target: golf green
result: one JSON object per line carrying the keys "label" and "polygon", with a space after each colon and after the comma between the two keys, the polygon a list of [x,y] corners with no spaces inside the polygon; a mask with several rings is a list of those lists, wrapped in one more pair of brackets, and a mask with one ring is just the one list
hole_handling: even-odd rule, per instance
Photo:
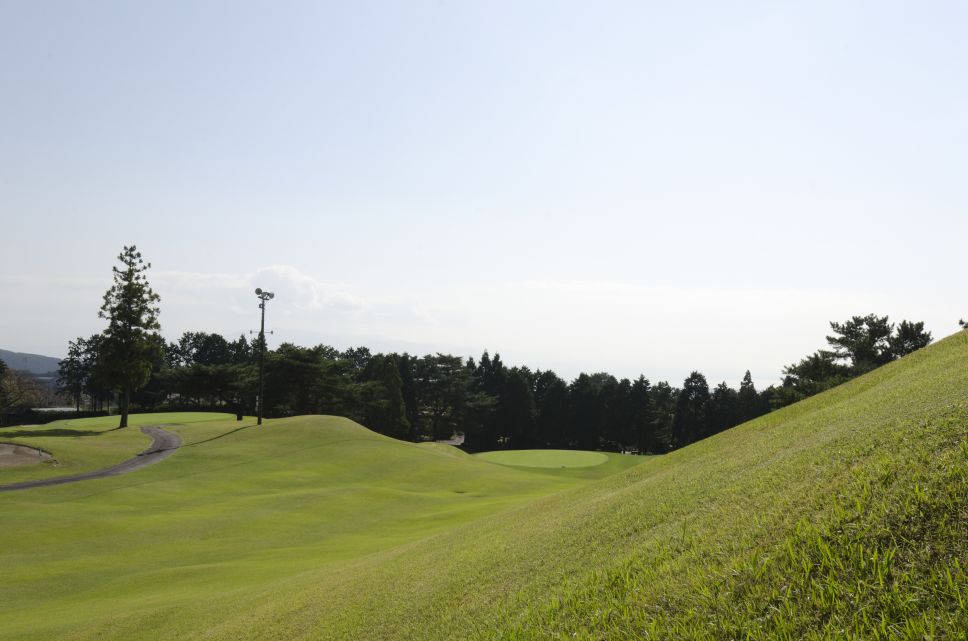
{"label": "golf green", "polygon": [[609,458],[606,454],[599,452],[563,450],[504,450],[487,452],[476,455],[480,458],[489,462],[518,467],[547,468],[579,468],[596,466],[607,462]]}

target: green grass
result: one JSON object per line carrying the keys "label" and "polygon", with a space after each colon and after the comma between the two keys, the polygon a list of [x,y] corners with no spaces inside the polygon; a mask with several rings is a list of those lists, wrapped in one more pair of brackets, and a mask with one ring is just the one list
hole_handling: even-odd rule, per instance
{"label": "green grass", "polygon": [[141,432],[139,426],[178,423],[184,424],[228,420],[229,414],[200,413],[161,413],[130,416],[128,429],[117,429],[119,418],[115,416],[75,420],[63,420],[37,426],[14,426],[0,429],[0,442],[21,444],[44,450],[55,457],[52,461],[31,466],[0,469],[0,485],[30,480],[72,475],[108,467],[137,455],[151,443],[151,438]]}
{"label": "green grass", "polygon": [[495,464],[528,470],[533,472],[567,478],[593,480],[607,477],[643,463],[652,457],[626,455],[608,452],[599,452],[568,450],[499,450],[501,451],[484,452],[474,455],[478,458]]}
{"label": "green grass", "polygon": [[[143,630],[144,617],[236,595],[247,600],[278,581],[325,569],[335,580],[346,563],[417,541],[543,495],[575,486],[578,481],[530,473],[477,460],[450,446],[406,443],[384,437],[337,417],[303,417],[267,422],[262,428],[212,415],[152,416],[137,417],[137,424],[182,421],[167,428],[182,434],[185,445],[166,461],[125,476],[0,495],[0,602],[4,603],[0,638],[97,638],[124,620],[122,638],[168,638],[171,629]],[[81,437],[20,437],[17,441],[121,439],[125,429]],[[99,419],[65,426],[78,431],[107,430]],[[110,464],[127,457],[123,441],[117,441]],[[85,459],[85,464],[101,459],[101,452]],[[189,621],[197,627],[206,617]],[[60,456],[56,442],[50,448]]]}
{"label": "green grass", "polygon": [[235,425],[210,421],[178,428],[195,443],[155,466],[121,477],[0,496],[0,639],[440,639],[573,640],[706,639],[967,639],[968,600],[968,332],[964,332],[829,392],[662,457],[630,457],[642,463],[598,479],[563,474],[606,469],[613,461],[586,468],[526,468],[495,464],[442,447],[398,443],[336,418],[300,417],[207,440]]}
{"label": "green grass", "polygon": [[521,467],[552,468],[575,468],[590,467],[606,463],[609,459],[608,455],[600,452],[563,450],[503,450],[478,454],[479,458],[493,463]]}

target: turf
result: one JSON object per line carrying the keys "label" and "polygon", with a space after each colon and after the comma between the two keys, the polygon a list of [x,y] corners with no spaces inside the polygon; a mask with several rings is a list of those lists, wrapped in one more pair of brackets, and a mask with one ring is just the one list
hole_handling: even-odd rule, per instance
{"label": "turf", "polygon": [[556,450],[502,450],[490,452],[483,452],[473,456],[491,463],[530,471],[537,474],[553,475],[562,478],[592,480],[605,478],[648,461],[651,457],[620,454],[608,452],[599,452]]}
{"label": "turf", "polygon": [[494,463],[520,467],[553,468],[577,468],[590,467],[606,463],[609,459],[608,455],[600,452],[565,450],[504,450],[500,451],[486,452],[477,455],[482,459]]}
{"label": "turf", "polygon": [[840,387],[663,457],[636,457],[640,464],[598,479],[562,474],[605,469],[611,462],[587,468],[526,468],[495,464],[441,448],[395,442],[341,419],[313,417],[290,419],[217,437],[236,426],[210,422],[180,427],[184,436],[206,431],[168,460],[125,477],[0,495],[0,639],[574,639],[965,639],[968,625],[968,332],[961,333]]}
{"label": "turf", "polygon": [[[578,480],[553,478],[479,461],[450,446],[406,443],[384,437],[337,417],[303,417],[268,422],[262,427],[213,416],[138,417],[137,424],[166,422],[183,437],[184,446],[166,461],[125,476],[0,495],[0,602],[4,602],[0,638],[99,638],[126,620],[122,638],[169,638],[170,627],[142,630],[146,618],[232,595],[250,598],[275,582],[326,569],[335,580],[346,562],[414,542],[540,496],[575,486]],[[84,439],[120,439],[125,430],[109,431],[99,422],[75,421],[71,426],[51,425],[50,430],[104,431]],[[170,625],[200,626],[207,615],[183,622],[180,614]],[[120,441],[112,451],[116,459],[128,454]],[[23,443],[63,437],[18,437]]]}
{"label": "turf", "polygon": [[71,475],[105,468],[137,455],[151,443],[151,439],[140,431],[139,426],[176,423],[185,424],[228,420],[230,414],[200,413],[157,413],[131,416],[127,429],[118,429],[118,416],[73,420],[63,420],[37,426],[17,426],[0,429],[0,442],[23,444],[50,452],[54,457],[53,461],[27,467],[0,469],[0,485],[22,481]]}

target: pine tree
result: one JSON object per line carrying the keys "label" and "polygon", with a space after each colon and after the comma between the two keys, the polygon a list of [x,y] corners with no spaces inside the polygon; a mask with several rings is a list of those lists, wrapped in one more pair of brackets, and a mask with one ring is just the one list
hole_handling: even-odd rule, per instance
{"label": "pine tree", "polygon": [[74,402],[77,411],[81,410],[81,399],[84,391],[86,379],[83,360],[85,347],[85,342],[82,336],[75,341],[69,341],[67,357],[59,362],[57,383],[59,390],[67,393]]}
{"label": "pine tree", "polygon": [[738,392],[737,405],[737,419],[740,423],[748,421],[760,415],[760,401],[749,370],[747,370],[743,378]]}
{"label": "pine tree", "polygon": [[134,245],[124,247],[118,258],[123,267],[113,267],[113,284],[105,294],[99,317],[108,320],[108,326],[104,333],[103,345],[99,355],[98,368],[101,378],[121,390],[120,409],[121,415],[119,428],[127,427],[132,392],[142,387],[148,382],[153,364],[158,360],[159,341],[155,338],[160,327],[158,320],[160,298],[151,288],[144,273],[152,266],[144,262],[141,254]]}
{"label": "pine tree", "polygon": [[902,357],[926,346],[931,343],[932,339],[931,333],[924,330],[924,322],[910,322],[903,319],[896,329],[894,333],[888,340],[888,349],[892,359],[897,359]]}
{"label": "pine tree", "polygon": [[658,453],[663,451],[655,432],[654,415],[651,398],[651,382],[642,375],[631,385],[630,396],[632,406],[631,425],[632,443],[639,453]]}
{"label": "pine tree", "polygon": [[679,448],[696,441],[706,435],[707,406],[710,399],[710,393],[707,381],[701,373],[694,371],[685,379],[683,388],[678,396],[672,428],[673,447]]}

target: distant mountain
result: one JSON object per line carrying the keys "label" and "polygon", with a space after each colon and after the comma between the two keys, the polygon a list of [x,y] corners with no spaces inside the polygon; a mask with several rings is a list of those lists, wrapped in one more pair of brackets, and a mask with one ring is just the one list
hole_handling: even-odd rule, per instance
{"label": "distant mountain", "polygon": [[57,372],[60,359],[52,357],[34,354],[16,352],[0,349],[0,359],[11,369],[25,371],[35,375],[43,375]]}

